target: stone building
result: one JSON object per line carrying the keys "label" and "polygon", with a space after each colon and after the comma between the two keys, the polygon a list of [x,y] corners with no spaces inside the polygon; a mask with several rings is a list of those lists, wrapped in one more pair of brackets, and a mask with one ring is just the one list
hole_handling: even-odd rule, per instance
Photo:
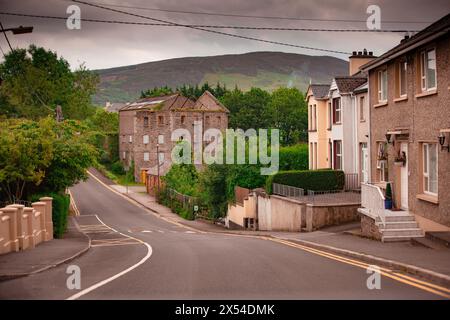
{"label": "stone building", "polygon": [[194,120],[202,124],[203,132],[210,128],[214,128],[224,131],[228,126],[228,109],[221,104],[210,92],[206,91],[197,101],[187,98],[179,93],[163,96],[140,99],[122,108],[119,112],[119,146],[120,158],[125,167],[130,167],[134,162],[134,176],[136,181],[145,183],[148,176],[153,177],[157,175],[158,168],[157,164],[159,158],[159,173],[162,177],[171,167],[171,151],[176,142],[171,140],[172,131],[183,128],[188,130],[192,138],[194,137]]}

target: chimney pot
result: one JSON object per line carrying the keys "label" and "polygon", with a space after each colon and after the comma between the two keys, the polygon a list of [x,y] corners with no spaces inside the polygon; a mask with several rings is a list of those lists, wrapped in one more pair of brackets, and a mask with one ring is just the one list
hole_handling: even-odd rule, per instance
{"label": "chimney pot", "polygon": [[354,55],[357,55],[357,51],[353,51],[352,54],[352,55],[356,56]]}
{"label": "chimney pot", "polygon": [[360,51],[358,51],[358,55],[362,55],[362,52]]}
{"label": "chimney pot", "polygon": [[365,56],[366,54],[367,56],[367,50],[364,48],[363,52]]}
{"label": "chimney pot", "polygon": [[369,53],[369,56],[373,56],[373,52],[371,50]]}

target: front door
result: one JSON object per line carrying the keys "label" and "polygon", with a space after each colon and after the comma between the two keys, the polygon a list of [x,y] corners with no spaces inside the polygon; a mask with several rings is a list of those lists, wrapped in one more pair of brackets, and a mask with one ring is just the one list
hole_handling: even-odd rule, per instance
{"label": "front door", "polygon": [[401,184],[401,208],[407,210],[408,208],[408,143],[401,143],[400,153],[405,155],[407,160],[404,165],[400,168]]}
{"label": "front door", "polygon": [[363,183],[367,183],[369,179],[368,170],[369,161],[368,160],[368,152],[367,145],[366,143],[362,143],[361,146],[361,173],[362,181]]}

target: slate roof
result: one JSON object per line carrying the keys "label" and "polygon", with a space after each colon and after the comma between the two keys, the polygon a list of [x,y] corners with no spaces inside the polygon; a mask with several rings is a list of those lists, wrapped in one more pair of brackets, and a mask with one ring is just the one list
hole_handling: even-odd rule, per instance
{"label": "slate roof", "polygon": [[322,99],[327,98],[329,92],[330,86],[331,85],[325,84],[311,84],[310,87],[315,98],[316,99]]}
{"label": "slate roof", "polygon": [[187,98],[178,93],[175,94],[155,97],[147,98],[140,99],[131,103],[120,109],[120,111],[135,110],[146,110],[155,111],[170,107],[175,104],[179,107],[181,107],[186,104],[193,106],[195,102]]}
{"label": "slate roof", "polygon": [[366,77],[344,76],[334,77],[334,79],[338,89],[341,94],[350,93],[357,88],[367,82],[367,78]]}
{"label": "slate roof", "polygon": [[377,58],[367,63],[360,68],[363,70],[369,70],[378,66],[379,65],[384,63],[395,57],[395,54],[399,52],[404,50],[408,51],[414,49],[413,45],[419,42],[428,38],[442,36],[450,31],[450,14],[448,14],[432,24],[419,32],[410,38],[402,42],[398,45],[383,54]]}

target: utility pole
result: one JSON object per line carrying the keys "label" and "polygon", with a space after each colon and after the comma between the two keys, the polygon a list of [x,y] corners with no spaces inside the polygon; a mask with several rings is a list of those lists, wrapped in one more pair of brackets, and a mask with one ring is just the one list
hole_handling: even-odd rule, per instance
{"label": "utility pole", "polygon": [[156,146],[157,162],[157,199],[159,199],[160,187],[160,171],[159,154],[159,144],[158,142]]}

